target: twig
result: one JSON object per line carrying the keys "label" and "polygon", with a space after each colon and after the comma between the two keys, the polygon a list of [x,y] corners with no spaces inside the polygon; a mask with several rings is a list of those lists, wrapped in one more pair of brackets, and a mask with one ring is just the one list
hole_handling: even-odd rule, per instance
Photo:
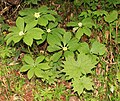
{"label": "twig", "polygon": [[2,15],[7,11],[9,10],[11,6],[6,6],[1,12],[0,10],[0,15]]}
{"label": "twig", "polygon": [[20,3],[15,10],[11,15],[11,16],[15,14],[15,12],[19,9],[20,5]]}

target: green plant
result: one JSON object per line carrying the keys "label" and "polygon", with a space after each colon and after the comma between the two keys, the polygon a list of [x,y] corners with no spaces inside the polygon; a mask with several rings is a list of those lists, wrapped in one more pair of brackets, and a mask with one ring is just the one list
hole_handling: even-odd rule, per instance
{"label": "green plant", "polygon": [[94,11],[90,10],[86,10],[88,11],[84,11],[80,13],[79,18],[79,19],[82,18],[91,18],[93,20],[95,20],[93,21],[97,24],[101,22],[100,21],[102,20],[102,17],[107,15],[109,13],[107,11],[103,10],[96,10]]}
{"label": "green plant", "polygon": [[53,99],[57,101],[61,101],[61,97],[64,96],[66,100],[68,96],[69,95],[65,95],[65,93],[66,87],[62,84],[55,84],[55,87],[51,86],[44,88],[42,86],[38,86],[40,85],[39,83],[36,87],[38,90],[38,92],[35,92],[35,98],[34,96],[35,101],[42,101],[40,100],[44,101],[49,100],[53,100]]}
{"label": "green plant", "polygon": [[0,46],[1,50],[0,51],[0,58],[4,59],[8,57],[10,57],[14,54],[12,54],[14,49],[13,49],[10,47]]}
{"label": "green plant", "polygon": [[118,17],[118,12],[115,10],[113,10],[113,11],[109,13],[104,17],[105,21],[109,24],[109,29],[108,29],[110,33],[110,42],[112,38],[112,37],[116,39],[116,42],[118,42],[117,38],[118,36],[116,32],[115,34],[115,28],[119,26],[119,25],[116,21]]}
{"label": "green plant", "polygon": [[32,21],[35,22],[37,21],[37,25],[38,24],[41,26],[45,26],[43,27],[48,26],[46,25],[50,22],[48,21],[52,21],[55,22],[56,20],[54,16],[54,15],[58,15],[57,14],[55,11],[47,9],[49,8],[45,6],[41,6],[40,8],[36,9],[27,8],[23,10],[22,9],[19,13],[21,17],[22,16],[26,23],[28,23]]}
{"label": "green plant", "polygon": [[25,55],[24,58],[25,64],[21,67],[20,72],[24,72],[28,71],[27,74],[28,78],[31,79],[34,75],[41,78],[45,78],[47,76],[46,73],[47,75],[46,71],[52,68],[52,67],[49,66],[49,62],[45,61],[47,62],[42,62],[45,60],[45,56],[42,56],[42,55],[36,58],[35,61],[34,61],[30,55]]}
{"label": "green plant", "polygon": [[49,22],[49,24],[44,28],[44,32],[45,32],[42,36],[42,40],[36,40],[37,44],[38,45],[42,43],[47,39],[48,35],[49,34],[53,34],[51,33],[55,34],[54,33],[58,34],[58,35],[63,33],[65,31],[63,29],[59,28],[58,27],[58,22]]}
{"label": "green plant", "polygon": [[74,0],[74,5],[78,7],[82,6],[82,4],[84,8],[85,7],[88,9],[96,10],[97,9],[98,1],[99,0],[81,0],[83,1],[79,0]]}
{"label": "green plant", "polygon": [[6,24],[5,24],[4,20],[5,20],[1,15],[0,18],[0,35],[2,31],[3,33],[4,30],[8,30],[9,26]]}
{"label": "green plant", "polygon": [[68,75],[70,80],[71,79],[72,79],[72,83],[73,83],[72,85],[75,92],[76,90],[79,95],[83,92],[84,87],[85,88],[88,90],[93,90],[93,83],[91,81],[93,80],[91,79],[86,75],[90,73],[91,73],[91,69],[93,69],[98,62],[97,63],[96,57],[91,57],[88,55],[86,55],[84,53],[78,54],[77,59],[76,61],[73,57],[69,57],[66,59],[67,60],[63,62],[64,64],[63,68],[64,66],[63,72],[65,72],[67,77]]}
{"label": "green plant", "polygon": [[75,33],[75,37],[79,39],[81,39],[81,38],[83,35],[84,34],[88,36],[92,35],[91,34],[91,29],[94,25],[95,27],[95,25],[92,19],[90,18],[84,18],[82,21],[78,22],[73,22],[73,21],[68,23],[67,26],[68,27],[73,27],[73,33]]}
{"label": "green plant", "polygon": [[51,60],[53,60],[55,62],[59,60],[61,58],[62,58],[63,55],[65,58],[70,55],[74,56],[74,52],[77,50],[78,46],[78,40],[76,38],[72,38],[72,34],[69,32],[63,32],[65,33],[61,33],[64,35],[59,34],[58,36],[56,33],[52,34],[48,34],[47,40],[49,45],[47,49],[49,52],[54,52],[53,57],[52,55]]}
{"label": "green plant", "polygon": [[[63,65],[64,69],[62,71],[66,73],[66,77],[67,75],[69,79],[72,79],[73,87],[74,91],[78,91],[77,92],[80,96],[81,92],[82,94],[85,87],[86,90],[93,90],[93,83],[91,78],[90,80],[89,74],[93,73],[91,71],[99,61],[99,59],[96,55],[103,55],[105,54],[105,46],[102,44],[96,41],[92,43],[91,51],[89,48],[88,44],[84,42],[85,43],[80,43],[80,45],[78,49],[78,51],[81,53],[77,55],[77,60],[73,59],[75,58],[70,56],[66,58],[66,61],[62,62],[65,64]],[[95,55],[92,54],[97,54]]]}
{"label": "green plant", "polygon": [[[119,47],[120,40],[119,29],[119,11],[116,11],[119,6],[119,1],[104,0],[68,0],[64,1],[60,0],[56,0],[52,1],[46,0],[49,6],[57,10],[61,15],[65,17],[65,21],[60,23],[59,15],[53,10],[51,10],[46,6],[42,6],[36,9],[37,5],[31,5],[35,8],[30,8],[24,9],[19,12],[19,16],[16,21],[16,26],[9,29],[10,33],[6,36],[7,44],[8,45],[16,47],[20,51],[17,51],[13,58],[18,62],[22,60],[22,55],[24,55],[22,67],[20,63],[18,67],[21,67],[20,72],[26,72],[30,82],[35,83],[35,87],[39,85],[40,87],[39,89],[36,88],[35,92],[34,97],[36,101],[47,100],[56,100],[60,101],[61,99],[60,97],[63,95],[65,90],[67,91],[70,90],[70,93],[79,95],[80,100],[91,101],[107,100],[114,101],[119,101],[120,95],[119,91],[120,91],[119,83],[120,83]],[[12,47],[1,47],[0,55],[2,60],[7,61],[5,57],[11,57],[13,51],[11,51]],[[16,86],[15,85],[13,90],[18,93],[21,89],[25,81],[19,80],[20,84],[18,82]],[[68,89],[66,88],[64,84],[63,85],[57,84],[58,80],[62,81],[61,79],[69,82],[70,84]],[[39,0],[23,0],[31,4],[37,4]],[[3,45],[4,37],[1,32],[2,39],[1,37],[0,39],[1,42]],[[15,61],[10,60],[11,63],[7,62],[9,66]],[[37,79],[39,83],[38,85],[33,81]],[[75,5],[80,7],[76,9],[73,4],[73,1]],[[77,14],[77,18],[71,16]],[[70,16],[72,18],[70,22],[65,22],[70,20]],[[2,19],[2,24],[4,24],[4,19]],[[40,83],[42,83],[45,85],[40,86]],[[63,24],[67,25],[67,28],[64,28],[65,26]],[[3,69],[0,74],[3,75]],[[44,53],[40,54],[41,51],[44,51]],[[45,4],[45,1],[41,3]],[[58,26],[62,26],[63,28],[61,28]],[[10,89],[10,90],[12,94],[12,90]],[[111,10],[112,9],[116,9],[116,10]],[[66,7],[70,6],[70,8]],[[11,65],[15,65],[15,63]],[[9,79],[8,84],[9,86]]]}
{"label": "green plant", "polygon": [[10,32],[11,33],[6,36],[7,44],[7,45],[11,43],[13,40],[14,44],[20,42],[22,38],[23,40],[23,42],[29,46],[32,46],[34,38],[37,43],[38,44],[39,44],[43,43],[46,39],[47,35],[46,33],[53,28],[57,28],[58,22],[57,24],[57,19],[53,16],[57,15],[55,11],[49,10],[48,7],[44,6],[39,7],[41,8],[35,9],[28,8],[20,11],[19,13],[21,17],[18,17],[16,21],[16,27],[11,27],[9,30]]}
{"label": "green plant", "polygon": [[11,27],[9,30],[10,32],[6,37],[5,39],[7,40],[7,45],[9,45],[13,40],[14,44],[20,42],[21,39],[23,39],[23,42],[27,44],[29,46],[31,46],[33,43],[33,39],[39,40],[37,39],[42,39],[42,34],[45,32],[40,28],[34,27],[37,25],[37,21],[33,21],[28,24],[25,24],[24,19],[20,17],[18,17],[16,21],[16,26],[15,27]]}
{"label": "green plant", "polygon": [[[116,0],[112,1],[113,0],[105,0],[107,1],[103,0],[98,1],[100,0],[72,0],[74,1],[74,5],[77,7],[79,7],[83,5],[83,7],[86,7],[83,9],[88,9],[95,10],[101,8],[107,10],[115,8],[117,8],[120,3],[120,1]],[[104,5],[104,6],[103,7],[103,5]]]}

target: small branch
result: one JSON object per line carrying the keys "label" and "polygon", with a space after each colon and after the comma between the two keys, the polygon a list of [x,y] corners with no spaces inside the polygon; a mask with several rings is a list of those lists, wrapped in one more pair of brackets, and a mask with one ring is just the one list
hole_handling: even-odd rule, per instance
{"label": "small branch", "polygon": [[0,15],[2,15],[6,12],[12,7],[10,6],[5,7],[1,12],[0,10]]}
{"label": "small branch", "polygon": [[11,16],[15,14],[15,12],[19,9],[20,5],[20,3],[15,10],[11,15]]}

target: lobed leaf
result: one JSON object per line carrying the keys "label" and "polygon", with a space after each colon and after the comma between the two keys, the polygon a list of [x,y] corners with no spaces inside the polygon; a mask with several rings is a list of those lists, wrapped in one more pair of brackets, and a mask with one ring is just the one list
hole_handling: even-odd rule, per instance
{"label": "lobed leaf", "polygon": [[79,95],[83,92],[84,88],[88,90],[93,90],[93,86],[92,88],[93,84],[93,83],[91,79],[85,76],[81,77],[80,79],[76,79],[76,78],[71,82],[74,84],[72,84],[74,91],[77,91]]}
{"label": "lobed leaf", "polygon": [[76,62],[74,58],[75,57],[70,57],[70,56],[65,59],[67,60],[63,62],[64,64],[63,68],[64,66],[64,70],[63,70],[66,74],[67,75],[68,75],[72,78],[78,78],[82,75],[80,74],[85,74],[85,75],[89,73],[91,73],[91,71],[95,66],[98,62],[96,58],[97,57],[91,57],[88,55],[86,55],[83,53],[80,54],[79,53]]}

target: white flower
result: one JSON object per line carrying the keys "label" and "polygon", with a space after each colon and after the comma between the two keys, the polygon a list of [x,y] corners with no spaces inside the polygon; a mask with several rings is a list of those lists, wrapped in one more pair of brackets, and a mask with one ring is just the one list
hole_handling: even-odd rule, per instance
{"label": "white flower", "polygon": [[48,34],[50,31],[51,33],[51,29],[47,29]]}
{"label": "white flower", "polygon": [[20,31],[19,34],[19,36],[21,36],[25,34],[23,31]]}
{"label": "white flower", "polygon": [[40,16],[40,14],[39,13],[35,13],[34,16],[34,17],[39,18]]}
{"label": "white flower", "polygon": [[67,49],[67,47],[63,47],[63,50],[66,51]]}
{"label": "white flower", "polygon": [[82,27],[82,23],[80,21],[78,24],[79,27]]}

